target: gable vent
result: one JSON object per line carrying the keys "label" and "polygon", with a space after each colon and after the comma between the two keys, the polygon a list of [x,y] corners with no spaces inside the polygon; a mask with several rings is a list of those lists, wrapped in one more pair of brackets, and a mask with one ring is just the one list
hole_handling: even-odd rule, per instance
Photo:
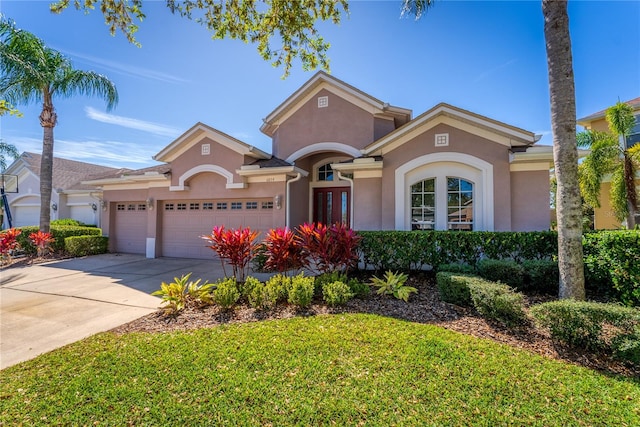
{"label": "gable vent", "polygon": [[318,97],[318,108],[323,108],[328,107],[328,96],[321,96],[323,97]]}

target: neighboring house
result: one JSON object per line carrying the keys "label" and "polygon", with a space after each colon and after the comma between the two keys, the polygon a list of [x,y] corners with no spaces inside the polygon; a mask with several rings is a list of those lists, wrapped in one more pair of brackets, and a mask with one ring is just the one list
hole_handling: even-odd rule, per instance
{"label": "neighboring house", "polygon": [[318,72],[264,119],[261,131],[272,138],[272,155],[202,123],[197,123],[153,157],[166,165],[85,182],[102,188],[104,196],[102,228],[110,238],[111,250],[145,254],[149,257],[166,256],[208,258],[213,254],[199,236],[211,233],[212,226],[247,227],[262,231],[275,227],[294,227],[305,222],[318,221],[325,223],[344,222],[357,230],[549,230],[549,171],[552,161],[552,147],[534,146],[539,137],[533,133],[444,103],[439,104],[414,119],[410,110],[387,104],[323,72]]}
{"label": "neighboring house", "polygon": [[[594,229],[617,229],[622,227],[621,223],[616,220],[610,201],[610,190],[611,188],[610,179],[605,179],[602,183],[600,191],[600,207],[594,209]],[[610,132],[605,115],[607,110],[603,110],[587,116],[578,120],[577,123],[582,126],[587,130]],[[623,142],[627,148],[640,143],[640,97],[624,102],[633,108],[636,122],[631,135]],[[635,181],[638,194],[640,194],[640,172],[636,172],[636,177]],[[640,198],[639,200],[639,209],[640,207]]]}
{"label": "neighboring house", "polygon": [[[100,215],[99,208],[102,192],[94,186],[82,184],[81,181],[98,177],[102,175],[115,173],[118,169],[93,164],[54,157],[53,166],[53,185],[51,201],[51,219],[72,218],[84,223],[100,226]],[[22,226],[39,225],[40,211],[40,172],[41,154],[25,152],[4,172],[8,174],[17,175],[18,179],[18,193],[6,193],[13,219],[13,226],[17,227]],[[3,228],[8,228],[8,222],[5,214]]]}

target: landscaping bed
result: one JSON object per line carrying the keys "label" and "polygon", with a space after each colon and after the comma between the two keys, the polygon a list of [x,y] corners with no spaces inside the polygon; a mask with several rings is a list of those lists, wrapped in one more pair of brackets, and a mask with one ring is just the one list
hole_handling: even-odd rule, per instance
{"label": "landscaping bed", "polygon": [[[365,313],[381,315],[413,322],[434,324],[444,328],[481,338],[485,338],[548,357],[606,372],[614,373],[632,377],[640,377],[640,367],[635,367],[616,360],[609,355],[591,351],[583,351],[554,342],[546,331],[527,325],[520,328],[509,328],[499,323],[488,321],[473,310],[440,301],[433,275],[419,273],[410,275],[407,284],[417,288],[418,292],[412,295],[408,303],[388,296],[373,293],[362,299],[356,298],[339,307],[329,307],[316,299],[308,308],[300,309],[288,304],[280,304],[269,310],[257,310],[244,303],[238,304],[231,310],[221,310],[219,306],[213,305],[198,309],[187,308],[175,316],[165,316],[161,310],[114,329],[113,332],[120,334],[135,332],[145,332],[158,333],[216,327],[225,324],[243,323],[287,318],[346,313]],[[549,295],[528,295],[525,299],[525,307],[557,299]],[[360,280],[366,281],[368,275],[361,275]]]}

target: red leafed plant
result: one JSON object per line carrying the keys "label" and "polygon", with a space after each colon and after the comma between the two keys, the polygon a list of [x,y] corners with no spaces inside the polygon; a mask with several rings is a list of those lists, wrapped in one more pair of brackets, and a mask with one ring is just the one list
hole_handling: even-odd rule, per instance
{"label": "red leafed plant", "polygon": [[11,253],[20,246],[16,238],[21,234],[21,230],[12,228],[0,233],[0,258],[3,263],[11,261]]}
{"label": "red leafed plant", "polygon": [[39,231],[30,234],[29,238],[34,245],[37,249],[37,256],[41,257],[47,254],[50,248],[50,246],[55,240],[50,232],[43,232],[39,230]]}
{"label": "red leafed plant", "polygon": [[211,235],[200,236],[211,243],[209,247],[217,253],[221,260],[225,276],[227,276],[223,266],[225,260],[233,267],[233,275],[239,283],[244,281],[246,270],[258,246],[256,242],[259,232],[250,230],[250,228],[226,229],[222,226],[217,226],[213,228]]}
{"label": "red leafed plant", "polygon": [[278,228],[270,230],[265,240],[267,257],[265,264],[265,268],[270,271],[277,271],[281,273],[292,270],[297,270],[305,265],[305,259],[303,249],[295,235],[289,228]]}
{"label": "red leafed plant", "polygon": [[297,228],[298,239],[304,249],[305,255],[312,263],[311,267],[314,267],[323,273],[334,271],[345,271],[357,265],[358,259],[357,248],[361,240],[360,236],[344,224],[337,223],[329,227],[320,223],[315,223],[311,224],[305,223]]}

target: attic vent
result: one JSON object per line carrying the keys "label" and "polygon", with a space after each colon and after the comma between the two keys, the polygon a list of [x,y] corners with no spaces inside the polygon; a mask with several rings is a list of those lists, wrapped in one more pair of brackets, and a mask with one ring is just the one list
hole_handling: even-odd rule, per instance
{"label": "attic vent", "polygon": [[328,96],[321,96],[323,97],[318,97],[318,108],[323,108],[328,107]]}
{"label": "attic vent", "polygon": [[437,147],[441,147],[448,146],[449,144],[449,135],[450,134],[447,133],[443,134],[436,134],[435,137],[435,146]]}
{"label": "attic vent", "polygon": [[201,154],[204,155],[209,155],[210,153],[210,144],[202,144],[201,149]]}

